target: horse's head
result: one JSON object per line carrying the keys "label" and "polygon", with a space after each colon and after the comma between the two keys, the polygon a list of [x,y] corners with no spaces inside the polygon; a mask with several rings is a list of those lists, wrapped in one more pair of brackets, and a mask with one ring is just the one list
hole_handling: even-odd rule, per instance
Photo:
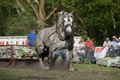
{"label": "horse's head", "polygon": [[65,13],[64,17],[63,18],[63,28],[65,31],[66,35],[70,35],[73,34],[73,15],[70,13]]}
{"label": "horse's head", "polygon": [[65,41],[65,38],[69,36],[69,38],[72,34],[73,36],[73,15],[72,14],[67,12],[61,11],[59,14],[58,22],[57,29],[59,35],[62,39],[63,40],[64,39]]}

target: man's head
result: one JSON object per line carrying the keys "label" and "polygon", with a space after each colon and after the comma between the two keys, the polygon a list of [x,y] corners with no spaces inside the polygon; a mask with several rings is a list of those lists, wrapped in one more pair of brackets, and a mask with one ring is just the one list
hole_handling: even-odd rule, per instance
{"label": "man's head", "polygon": [[90,37],[88,37],[87,39],[89,42],[90,38]]}
{"label": "man's head", "polygon": [[111,40],[108,38],[106,38],[107,43],[109,41]]}
{"label": "man's head", "polygon": [[37,33],[35,29],[32,29],[31,32],[36,33]]}
{"label": "man's head", "polygon": [[113,41],[116,41],[117,37],[116,39],[116,36],[112,36]]}

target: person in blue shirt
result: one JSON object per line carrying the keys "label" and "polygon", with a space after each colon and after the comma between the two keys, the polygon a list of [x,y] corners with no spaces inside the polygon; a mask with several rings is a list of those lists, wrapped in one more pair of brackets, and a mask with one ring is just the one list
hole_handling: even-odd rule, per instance
{"label": "person in blue shirt", "polygon": [[111,43],[111,44],[113,48],[114,49],[116,49],[114,50],[118,49],[118,40],[115,35],[114,37],[113,35],[112,39],[113,39]]}
{"label": "person in blue shirt", "polygon": [[116,57],[118,52],[118,40],[116,36],[113,36],[112,39],[113,39],[111,43],[112,48],[111,46],[112,49],[110,53],[110,57]]}
{"label": "person in blue shirt", "polygon": [[36,31],[33,29],[32,31],[28,33],[27,37],[28,41],[28,46],[34,46],[36,41],[37,35],[36,36]]}

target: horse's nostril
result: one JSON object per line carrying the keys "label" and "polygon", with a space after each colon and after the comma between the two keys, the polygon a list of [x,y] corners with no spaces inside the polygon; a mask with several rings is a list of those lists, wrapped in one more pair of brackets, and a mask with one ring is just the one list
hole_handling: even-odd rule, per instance
{"label": "horse's nostril", "polygon": [[71,31],[72,33],[72,30],[70,26],[66,28],[66,31],[70,33]]}

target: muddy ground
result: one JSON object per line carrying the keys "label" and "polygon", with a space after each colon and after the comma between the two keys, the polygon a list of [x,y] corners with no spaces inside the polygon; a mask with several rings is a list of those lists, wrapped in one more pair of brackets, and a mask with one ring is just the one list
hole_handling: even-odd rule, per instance
{"label": "muddy ground", "polygon": [[120,80],[120,68],[112,68],[101,66],[99,66],[95,64],[75,64],[75,66],[77,70],[74,72],[70,72],[66,70],[53,70],[43,71],[36,69],[15,69],[11,68],[13,69],[7,68],[0,68],[0,80]]}

